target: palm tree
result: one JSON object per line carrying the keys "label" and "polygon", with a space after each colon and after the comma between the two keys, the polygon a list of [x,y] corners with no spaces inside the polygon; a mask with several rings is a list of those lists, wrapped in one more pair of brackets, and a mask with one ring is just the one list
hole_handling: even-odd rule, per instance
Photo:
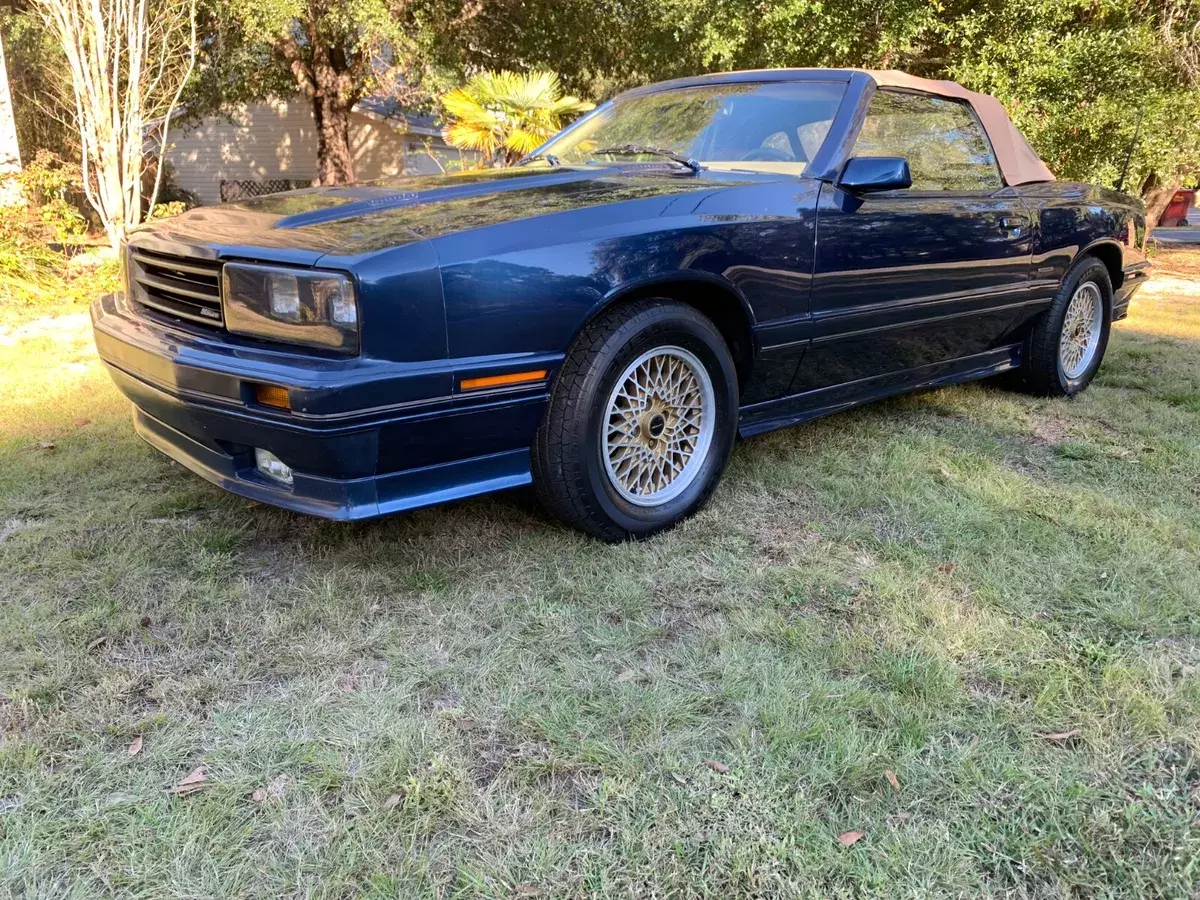
{"label": "palm tree", "polygon": [[511,165],[530,152],[563,127],[565,120],[593,108],[595,104],[570,96],[560,96],[559,78],[551,72],[514,73],[507,71],[494,72],[486,71],[473,76],[466,85],[442,96],[442,106],[450,123],[444,130],[444,139],[452,146],[462,149],[480,151],[491,165]]}

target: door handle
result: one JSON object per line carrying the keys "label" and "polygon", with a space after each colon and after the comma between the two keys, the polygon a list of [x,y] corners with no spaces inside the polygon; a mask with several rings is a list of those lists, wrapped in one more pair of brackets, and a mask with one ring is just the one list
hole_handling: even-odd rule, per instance
{"label": "door handle", "polygon": [[1005,216],[1000,219],[1000,225],[1002,230],[1013,232],[1017,235],[1028,223],[1028,219],[1023,216]]}

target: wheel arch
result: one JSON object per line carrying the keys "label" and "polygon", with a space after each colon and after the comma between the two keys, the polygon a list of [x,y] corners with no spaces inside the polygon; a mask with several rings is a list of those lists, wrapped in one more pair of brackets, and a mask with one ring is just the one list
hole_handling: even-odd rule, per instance
{"label": "wheel arch", "polygon": [[589,313],[572,338],[572,343],[591,321],[619,305],[642,299],[665,298],[693,307],[713,321],[725,340],[734,361],[740,387],[746,385],[753,370],[758,350],[753,326],[754,318],[748,302],[732,284],[721,277],[691,272],[674,272],[622,284],[609,292]]}
{"label": "wheel arch", "polygon": [[1081,249],[1072,262],[1072,268],[1085,258],[1089,257],[1097,259],[1104,264],[1109,273],[1114,295],[1121,286],[1124,278],[1123,265],[1124,254],[1121,245],[1112,239],[1103,239],[1092,243]]}

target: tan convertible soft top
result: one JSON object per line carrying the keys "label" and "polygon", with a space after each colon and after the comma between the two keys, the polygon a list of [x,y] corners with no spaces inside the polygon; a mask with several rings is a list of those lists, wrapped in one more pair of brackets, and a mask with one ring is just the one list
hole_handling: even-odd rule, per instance
{"label": "tan convertible soft top", "polygon": [[866,70],[880,87],[897,87],[960,99],[970,103],[988,135],[1006,183],[1014,185],[1055,180],[1052,172],[1038,156],[1010,120],[1002,104],[992,96],[971,91],[954,82],[922,78],[896,71]]}

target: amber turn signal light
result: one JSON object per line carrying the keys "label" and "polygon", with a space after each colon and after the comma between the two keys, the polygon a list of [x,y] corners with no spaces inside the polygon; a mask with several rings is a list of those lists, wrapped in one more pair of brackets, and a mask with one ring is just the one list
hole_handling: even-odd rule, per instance
{"label": "amber turn signal light", "polygon": [[256,384],[256,401],[261,405],[290,411],[290,401],[287,389],[279,386],[262,384]]}
{"label": "amber turn signal light", "polygon": [[547,370],[535,370],[524,372],[464,379],[460,382],[463,390],[488,388],[529,383],[544,380],[547,375]]}

